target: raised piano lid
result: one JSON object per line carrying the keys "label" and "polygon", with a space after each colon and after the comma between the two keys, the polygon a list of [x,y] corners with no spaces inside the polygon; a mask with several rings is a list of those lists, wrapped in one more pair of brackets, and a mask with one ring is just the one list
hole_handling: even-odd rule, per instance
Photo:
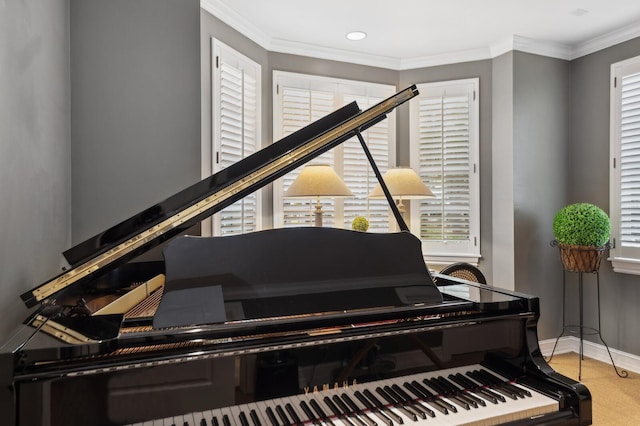
{"label": "raised piano lid", "polygon": [[86,282],[140,255],[175,236],[185,232],[191,226],[312,159],[384,119],[389,112],[418,94],[415,84],[362,112],[354,101],[321,119],[217,173],[72,248],[64,253],[72,268],[20,296],[29,308],[73,285]]}

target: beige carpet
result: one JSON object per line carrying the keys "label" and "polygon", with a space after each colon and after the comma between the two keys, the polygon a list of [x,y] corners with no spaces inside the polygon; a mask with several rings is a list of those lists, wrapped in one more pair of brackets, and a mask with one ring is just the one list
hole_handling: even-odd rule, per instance
{"label": "beige carpet", "polygon": [[[582,363],[581,382],[586,385],[592,395],[593,419],[593,425],[599,426],[608,425],[640,425],[640,374],[629,372],[629,378],[619,378],[612,366],[586,357]],[[551,367],[560,373],[577,381],[579,365],[578,353],[555,355],[550,363]]]}

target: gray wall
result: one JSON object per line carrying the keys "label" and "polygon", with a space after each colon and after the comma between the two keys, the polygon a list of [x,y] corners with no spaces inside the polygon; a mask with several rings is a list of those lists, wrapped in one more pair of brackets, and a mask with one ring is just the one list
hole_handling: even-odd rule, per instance
{"label": "gray wall", "polygon": [[[571,68],[572,85],[571,90],[571,133],[566,166],[569,183],[568,202],[591,202],[609,212],[609,91],[610,64],[640,55],[640,37],[627,42],[599,51],[572,61]],[[602,335],[608,345],[625,352],[640,355],[640,340],[638,336],[638,324],[640,324],[640,276],[613,272],[609,262],[603,261],[600,270],[602,322]],[[584,275],[585,293],[585,323],[597,326],[596,308],[595,277],[591,275]],[[573,273],[568,281],[575,290],[577,279]],[[589,336],[590,340],[600,343],[597,337]]]}
{"label": "gray wall", "polygon": [[69,31],[69,0],[0,0],[0,80],[2,84],[0,99],[0,306],[3,320],[0,324],[0,343],[8,337],[8,333],[27,317],[27,312],[19,296],[59,272],[62,265],[59,253],[68,247],[70,242],[70,156]]}
{"label": "gray wall", "polygon": [[200,180],[200,106],[200,6],[198,0],[71,0],[71,75],[73,210],[72,236],[74,245]]}
{"label": "gray wall", "polygon": [[570,134],[569,129],[570,91],[571,84],[570,62],[516,51],[513,55],[513,171],[513,205],[514,243],[513,247],[514,269],[514,280],[517,291],[541,297],[541,316],[538,327],[539,334],[542,339],[554,337],[560,332],[562,301],[562,270],[557,249],[549,245],[553,238],[552,225],[555,214],[566,203],[567,159],[567,148]]}

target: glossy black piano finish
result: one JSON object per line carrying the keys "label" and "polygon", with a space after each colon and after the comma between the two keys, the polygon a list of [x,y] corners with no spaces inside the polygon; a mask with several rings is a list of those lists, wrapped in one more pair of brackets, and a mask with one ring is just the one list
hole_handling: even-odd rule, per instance
{"label": "glossy black piano finish", "polygon": [[[428,272],[416,237],[404,231],[396,234],[370,234],[338,229],[276,229],[243,236],[212,238],[178,236],[188,227],[383,119],[386,114],[418,93],[413,86],[363,112],[354,103],[128,220],[67,251],[72,269],[22,295],[25,305],[39,307],[0,349],[0,411],[6,424],[35,425],[100,425],[129,424],[304,393],[304,389],[350,383],[366,383],[480,364],[557,401],[557,411],[528,419],[524,413],[520,424],[591,424],[591,398],[585,386],[556,373],[543,360],[537,342],[538,298]],[[136,262],[136,256],[164,243],[165,262]],[[142,304],[128,300],[143,293]]]}

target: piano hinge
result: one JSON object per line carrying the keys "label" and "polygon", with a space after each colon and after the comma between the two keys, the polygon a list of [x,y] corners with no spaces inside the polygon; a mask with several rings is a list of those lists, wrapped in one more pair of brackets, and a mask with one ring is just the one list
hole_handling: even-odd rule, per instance
{"label": "piano hinge", "polygon": [[276,87],[276,95],[279,95],[279,84],[277,84]]}
{"label": "piano hinge", "polygon": [[477,173],[477,163],[474,163],[473,166],[473,172],[474,174]]}
{"label": "piano hinge", "polygon": [[616,239],[614,238],[612,238],[611,243],[611,247],[609,248],[615,249],[616,247]]}
{"label": "piano hinge", "polygon": [[474,246],[477,246],[477,236],[474,236]]}
{"label": "piano hinge", "polygon": [[613,161],[613,167],[615,170],[616,166],[616,159],[614,156]]}
{"label": "piano hinge", "polygon": [[617,77],[614,77],[614,85],[613,85],[615,89],[617,86]]}
{"label": "piano hinge", "polygon": [[477,100],[476,99],[476,92],[474,89],[473,94],[473,101]]}
{"label": "piano hinge", "polygon": [[216,56],[216,62],[215,67],[218,68],[219,68],[219,56]]}
{"label": "piano hinge", "polygon": [[218,164],[220,163],[220,154],[218,150],[216,153],[216,156],[215,163]]}

